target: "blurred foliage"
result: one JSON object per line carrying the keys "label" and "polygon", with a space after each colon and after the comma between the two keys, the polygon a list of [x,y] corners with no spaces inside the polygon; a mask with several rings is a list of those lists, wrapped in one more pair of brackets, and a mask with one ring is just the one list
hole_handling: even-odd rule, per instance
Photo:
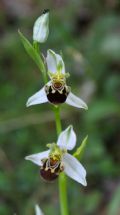
{"label": "blurred foliage", "polygon": [[59,214],[59,204],[57,182],[50,184],[43,182],[39,175],[39,168],[31,163],[24,160],[26,155],[45,150],[45,143],[56,140],[54,117],[50,110],[50,105],[48,104],[26,108],[25,104],[29,96],[30,96],[42,87],[42,78],[37,67],[27,54],[22,46],[18,33],[19,28],[27,37],[31,42],[32,34],[32,27],[35,20],[44,8],[50,8],[51,12],[50,19],[50,34],[47,43],[40,46],[46,56],[47,47],[53,49],[57,52],[62,51],[67,70],[71,75],[68,84],[72,85],[72,90],[86,101],[89,107],[89,111],[77,110],[64,104],[61,109],[61,115],[64,129],[69,124],[73,124],[75,130],[78,136],[78,146],[87,133],[89,137],[86,149],[81,161],[87,170],[87,177],[88,185],[85,189],[80,185],[69,179],[68,180],[68,190],[69,206],[71,214],[94,215],[119,215],[120,213],[120,141],[120,21],[120,3],[116,0],[92,0],[73,0],[42,1],[32,0],[1,0],[0,5],[1,12],[0,17],[0,99],[1,103],[0,108],[0,205],[0,214],[3,215],[15,214],[34,215],[34,204],[37,203],[41,206],[46,215]]}

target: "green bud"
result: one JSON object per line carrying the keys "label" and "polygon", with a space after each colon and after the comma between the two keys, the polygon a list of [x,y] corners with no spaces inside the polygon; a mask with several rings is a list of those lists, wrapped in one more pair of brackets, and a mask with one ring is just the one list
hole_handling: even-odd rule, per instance
{"label": "green bud", "polygon": [[39,42],[39,43],[43,43],[47,40],[49,32],[49,10],[44,10],[43,14],[39,17],[38,18],[35,22],[34,24],[33,31],[33,40]]}

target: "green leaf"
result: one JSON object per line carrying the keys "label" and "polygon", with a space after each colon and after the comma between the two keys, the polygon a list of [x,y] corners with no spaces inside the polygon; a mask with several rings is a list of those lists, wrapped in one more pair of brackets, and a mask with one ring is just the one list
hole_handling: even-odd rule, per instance
{"label": "green leaf", "polygon": [[36,50],[23,34],[19,31],[18,32],[24,47],[29,56],[32,58],[37,65],[41,72],[45,72],[45,67],[43,62],[40,56]]}
{"label": "green leaf", "polygon": [[73,156],[80,160],[85,149],[87,143],[88,135],[83,139],[83,140],[81,144],[77,149],[75,153],[74,152]]}
{"label": "green leaf", "polygon": [[110,202],[108,206],[107,214],[111,215],[115,215],[119,214],[120,210],[120,186],[118,186],[115,191]]}

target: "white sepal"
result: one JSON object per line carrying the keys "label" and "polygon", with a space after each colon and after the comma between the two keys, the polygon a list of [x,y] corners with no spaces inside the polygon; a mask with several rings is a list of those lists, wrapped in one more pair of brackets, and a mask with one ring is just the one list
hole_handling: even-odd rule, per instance
{"label": "white sepal", "polygon": [[39,104],[48,102],[48,100],[46,94],[44,86],[43,88],[36,93],[28,99],[27,103],[26,104],[27,107],[30,107],[28,106]]}
{"label": "white sepal", "polygon": [[66,103],[70,105],[78,108],[82,108],[87,110],[88,108],[86,104],[83,100],[76,96],[74,94],[70,92],[66,100]]}
{"label": "white sepal", "polygon": [[63,60],[61,56],[62,55],[56,54],[57,65],[57,69],[60,70],[61,73],[64,74],[65,74],[65,65]]}
{"label": "white sepal", "polygon": [[79,161],[74,157],[71,155],[67,153],[65,153],[63,157],[62,161],[64,165],[64,172],[65,172],[67,176],[71,177],[71,178],[79,183],[80,183],[84,186],[88,185],[87,184],[86,179],[86,171]]}
{"label": "white sepal", "polygon": [[45,151],[40,153],[30,155],[25,157],[26,160],[29,160],[36,164],[36,165],[41,166],[42,166],[43,162],[42,164],[42,159],[48,158],[50,150]]}
{"label": "white sepal", "polygon": [[42,211],[38,205],[35,205],[35,215],[44,215]]}
{"label": "white sepal", "polygon": [[75,147],[76,143],[76,135],[73,129],[73,126],[70,125],[68,128],[61,132],[58,138],[57,145],[62,149],[71,150]]}
{"label": "white sepal", "polygon": [[47,52],[47,56],[46,59],[48,70],[49,72],[55,74],[59,69],[60,71],[60,72],[64,74],[65,72],[65,66],[62,58],[58,53],[57,55],[54,51],[49,49]]}
{"label": "white sepal", "polygon": [[44,43],[47,39],[49,32],[49,12],[45,12],[47,13],[44,13],[35,21],[33,29],[33,40],[41,43]]}

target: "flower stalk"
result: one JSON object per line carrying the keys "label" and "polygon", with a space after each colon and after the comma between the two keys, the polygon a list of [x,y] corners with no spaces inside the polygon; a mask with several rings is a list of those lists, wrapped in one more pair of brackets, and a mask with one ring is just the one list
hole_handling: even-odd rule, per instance
{"label": "flower stalk", "polygon": [[55,116],[56,128],[57,135],[59,135],[62,130],[62,127],[60,117],[60,107],[58,106],[54,106],[54,112]]}
{"label": "flower stalk", "polygon": [[69,215],[68,208],[67,193],[67,179],[64,173],[61,173],[59,176],[59,193],[60,205],[61,215]]}
{"label": "flower stalk", "polygon": [[[68,208],[67,192],[67,185],[66,181],[67,179],[64,173],[61,173],[59,176],[59,195],[60,205],[61,215],[69,215]],[[54,109],[55,116],[56,128],[57,134],[59,137],[60,132],[61,134],[62,128],[60,116],[60,108],[59,106],[55,106]]]}

